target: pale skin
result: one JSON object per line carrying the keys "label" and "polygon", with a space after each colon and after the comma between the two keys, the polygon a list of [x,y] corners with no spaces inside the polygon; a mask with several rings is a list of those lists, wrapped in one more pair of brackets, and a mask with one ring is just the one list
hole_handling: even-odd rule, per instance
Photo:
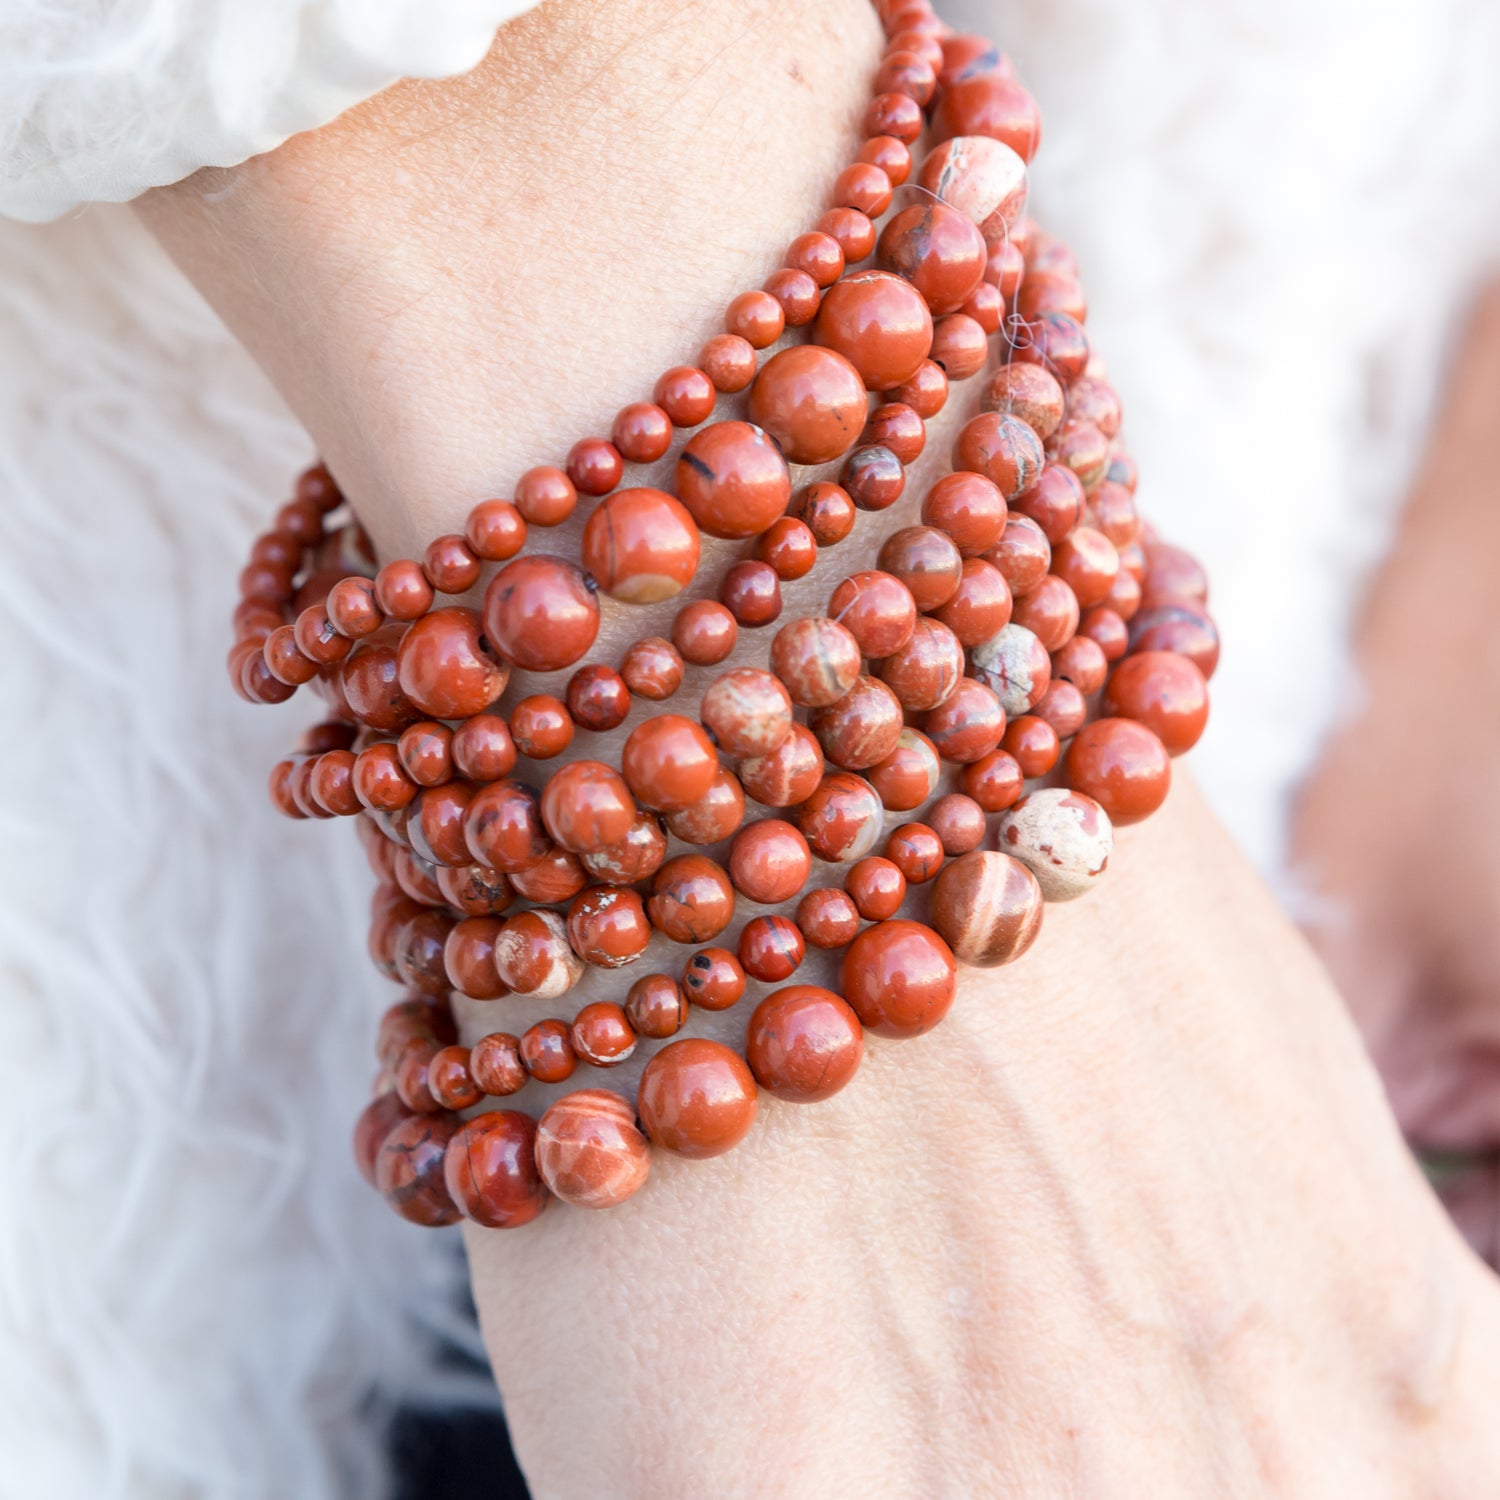
{"label": "pale skin", "polygon": [[[763,1099],[758,1125],[737,1152],[706,1164],[661,1157],[638,1198],[604,1215],[557,1208],[518,1233],[469,1232],[476,1298],[521,1462],[538,1497],[735,1495],[793,1497],[1249,1495],[1407,1497],[1478,1493],[1499,1474],[1500,1294],[1420,1180],[1332,983],[1205,809],[1182,766],[1164,813],[1120,837],[1106,882],[1085,901],[1050,909],[1040,942],[1015,968],[966,974],[952,1015],[927,1038],[869,1045],[861,1074],[836,1100],[805,1108]],[[551,4],[503,31],[491,60],[468,80],[402,88],[240,170],[201,176],[145,201],[147,220],[275,379],[388,555],[404,555],[637,398],[664,367],[690,359],[735,291],[759,284],[791,236],[808,226],[853,143],[878,31],[864,2],[650,4]],[[819,610],[838,576],[872,561],[882,535],[911,518],[908,501],[857,532],[787,597],[787,612]],[[636,636],[664,632],[672,606],[608,613],[595,660],[616,661]],[[960,388],[928,442],[934,473],[972,396]],[[735,549],[706,552],[702,593]],[[764,661],[765,635],[743,644],[744,659]],[[576,524],[549,546],[576,548]],[[498,1023],[469,1014],[471,1036]]]}

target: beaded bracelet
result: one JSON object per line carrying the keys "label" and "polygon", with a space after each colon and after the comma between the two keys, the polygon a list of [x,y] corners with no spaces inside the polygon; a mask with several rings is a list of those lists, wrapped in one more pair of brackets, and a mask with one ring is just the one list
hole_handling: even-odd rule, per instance
{"label": "beaded bracelet", "polygon": [[[376,877],[369,950],[378,969],[410,990],[380,1021],[376,1093],[354,1131],[357,1164],[401,1215],[419,1223],[525,1224],[554,1196],[590,1208],[621,1203],[646,1181],[653,1147],[700,1158],[730,1150],[753,1124],[759,1088],[800,1103],[829,1097],[857,1071],[867,1031],[899,1039],[931,1029],[954,1002],[957,964],[1007,964],[1036,940],[1045,902],[1081,897],[1105,872],[1116,826],[1146,818],[1167,796],[1171,761],[1202,734],[1219,646],[1200,567],[1141,527],[1118,403],[1084,332],[1087,308],[1072,253],[1025,218],[1026,168],[1039,142],[1040,116],[1005,57],[981,37],[949,34],[925,0],[877,2],[888,40],[856,159],[835,181],[833,204],[761,288],[732,300],[722,333],[558,465],[539,465],[415,559],[381,566],[326,468],[309,469],[242,571],[229,676],[250,702],[279,702],[311,683],[331,712],[271,774],[272,801],[289,817],[354,817]],[[781,625],[763,668],[734,667],[712,681],[693,715],[662,712],[634,726],[615,765],[572,760],[536,790],[511,773],[626,722],[634,697],[668,703],[690,666],[714,666],[781,613],[780,583],[806,576],[866,512],[894,505],[951,385],[985,371],[993,340],[1002,352],[914,524],[887,537],[875,566],[840,579],[822,615]],[[643,957],[654,933],[693,949],[677,977],[657,971],[575,1013],[460,1046],[448,997],[561,999],[588,968],[623,969]],[[617,668],[584,661],[599,635],[601,593],[627,606],[674,599],[697,577],[702,536],[755,543],[662,637],[638,639]],[[482,1101],[625,1062],[642,1042],[666,1042],[646,1063],[636,1101],[596,1087],[563,1095],[538,1120],[509,1108],[461,1117]],[[772,987],[751,1015],[743,1053],[681,1032],[692,1012],[733,1007],[752,983]],[[595,500],[576,561],[527,546],[573,514],[582,495]],[[841,953],[841,993],[791,980],[809,946]],[[497,714],[513,673],[569,670],[564,698],[534,692]],[[627,465],[662,461],[683,429],[673,490],[622,486]],[[718,946],[742,898],[762,907],[798,901],[794,916],[753,915],[731,949]],[[891,211],[925,129],[932,146],[915,175],[920,199]],[[913,887],[932,886],[927,924],[898,916]],[[838,462],[838,479],[794,485],[792,467]],[[474,589],[490,564],[482,612],[438,600]],[[741,393],[745,415],[710,422],[719,398]],[[815,862],[844,872],[841,884],[808,888]],[[945,764],[959,766],[958,790],[937,796]],[[745,822],[746,796],[779,815]],[[884,837],[886,815],[918,813]]]}

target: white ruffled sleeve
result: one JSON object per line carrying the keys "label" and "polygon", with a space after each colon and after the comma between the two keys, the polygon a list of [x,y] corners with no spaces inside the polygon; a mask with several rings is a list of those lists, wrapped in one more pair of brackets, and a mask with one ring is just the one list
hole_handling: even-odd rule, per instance
{"label": "white ruffled sleeve", "polygon": [[318,126],[403,77],[445,78],[468,71],[484,56],[499,25],[535,0],[0,0],[0,215],[43,222],[90,201],[122,201],[208,166],[230,166],[275,147],[292,134]]}

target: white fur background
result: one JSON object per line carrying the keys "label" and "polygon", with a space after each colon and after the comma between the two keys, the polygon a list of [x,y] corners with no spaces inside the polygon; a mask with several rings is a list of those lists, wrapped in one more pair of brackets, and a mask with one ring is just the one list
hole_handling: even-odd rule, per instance
{"label": "white fur background", "polygon": [[[362,956],[367,879],[355,843],[269,814],[263,776],[302,716],[241,705],[224,682],[225,606],[245,546],[306,456],[305,441],[268,387],[122,208],[39,229],[0,225],[0,1030],[0,1495],[6,1500],[155,1500],[191,1496],[309,1500],[379,1494],[378,1416],[403,1391],[449,1399],[421,1329],[454,1331],[454,1241],[405,1227],[381,1207],[348,1166],[347,1131],[369,1080],[371,1019],[386,998]],[[1035,211],[1078,247],[1091,297],[1090,322],[1120,386],[1149,514],[1208,561],[1228,649],[1215,685],[1215,724],[1193,767],[1261,867],[1277,875],[1288,794],[1350,687],[1342,653],[1346,619],[1410,474],[1453,325],[1500,241],[1499,6],[1474,0],[1432,0],[1422,9],[1318,0],[1052,0],[1025,5],[954,1],[948,12],[1003,39],[1043,104],[1047,130],[1032,180]]]}

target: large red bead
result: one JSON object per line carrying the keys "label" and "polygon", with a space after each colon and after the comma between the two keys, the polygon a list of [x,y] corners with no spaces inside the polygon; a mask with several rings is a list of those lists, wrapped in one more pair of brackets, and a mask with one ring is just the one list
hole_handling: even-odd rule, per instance
{"label": "large red bead", "polygon": [[847,275],[827,290],[813,328],[814,342],[833,349],[854,365],[869,390],[882,391],[899,386],[914,376],[931,348],[933,333],[932,314],[921,294],[909,282],[888,272],[873,270]]}
{"label": "large red bead", "polygon": [[677,495],[703,531],[720,538],[739,539],[759,535],[785,512],[792,491],[786,459],[771,438],[758,427],[739,421],[722,421],[703,428],[684,447],[676,467]]}
{"label": "large red bead", "polygon": [[653,603],[677,595],[694,577],[700,556],[699,530],[691,514],[675,497],[655,488],[634,488],[617,491],[601,501],[585,525],[582,541],[582,564],[607,594],[629,603]]}
{"label": "large red bead", "polygon": [[863,1032],[856,1014],[842,998],[826,989],[809,985],[794,985],[776,991],[762,1000],[752,1015],[746,1041],[746,1058],[759,1084],[777,1097],[794,1102],[816,1102],[830,1097],[851,1082],[863,1056]]}
{"label": "large red bead", "polygon": [[636,1126],[634,1112],[622,1097],[606,1090],[579,1090],[555,1101],[543,1114],[536,1128],[535,1156],[538,1173],[557,1198],[576,1206],[591,1209],[610,1208],[628,1199],[645,1183],[650,1169],[650,1150],[645,1138]]}
{"label": "large red bead", "polygon": [[1128,656],[1116,666],[1108,681],[1101,707],[1102,714],[1135,720],[1155,732],[1171,756],[1191,749],[1203,732],[1208,716],[1208,694],[1202,672],[1186,657],[1170,651],[1143,651]]}
{"label": "large red bead", "polygon": [[790,463],[820,464],[841,456],[855,444],[864,428],[867,412],[866,391],[858,370],[838,352],[807,343],[779,351],[762,368],[749,395],[749,417],[775,440]]}
{"label": "large red bead", "polygon": [[1149,728],[1128,718],[1101,718],[1084,727],[1073,740],[1064,764],[1064,780],[1071,789],[1085,793],[1101,805],[1114,825],[1123,826],[1143,820],[1160,807],[1170,790],[1171,764],[1162,740]]}
{"label": "large red bead", "polygon": [[375,1181],[380,1192],[401,1217],[430,1228],[455,1222],[461,1213],[445,1183],[445,1153],[455,1132],[456,1116],[431,1113],[411,1116],[393,1127],[385,1136],[375,1159]]}
{"label": "large red bead", "polygon": [[945,940],[925,925],[902,919],[880,922],[860,933],[844,953],[841,972],[842,994],[865,1027],[879,1035],[896,1038],[914,1037],[936,1026],[949,1011],[956,991],[956,962]]}
{"label": "large red bead", "polygon": [[592,647],[599,629],[599,608],[592,581],[579,567],[560,558],[541,555],[523,555],[504,565],[487,586],[484,605],[484,629],[490,644],[508,661],[528,671],[551,671],[574,664]]}
{"label": "large red bead", "polygon": [[486,1227],[501,1229],[519,1227],[534,1220],[546,1205],[550,1193],[537,1170],[534,1154],[535,1120],[521,1111],[495,1110],[466,1121],[453,1135],[447,1150],[444,1175],[448,1191],[465,1216]]}
{"label": "large red bead", "polygon": [[689,1038],[669,1043],[648,1062],[640,1082],[638,1108],[646,1133],[654,1144],[684,1156],[700,1159],[720,1155],[736,1146],[749,1131],[757,1113],[757,1088],[750,1070],[737,1053],[716,1042],[699,1038]]}

